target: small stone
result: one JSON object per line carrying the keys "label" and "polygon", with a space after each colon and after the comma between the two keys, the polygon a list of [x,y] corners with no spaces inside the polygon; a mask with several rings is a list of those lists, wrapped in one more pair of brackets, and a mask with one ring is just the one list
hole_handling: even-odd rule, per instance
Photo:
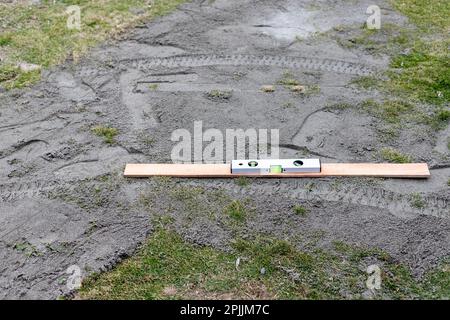
{"label": "small stone", "polygon": [[266,271],[266,270],[264,267],[260,269],[260,273],[261,275],[265,275]]}

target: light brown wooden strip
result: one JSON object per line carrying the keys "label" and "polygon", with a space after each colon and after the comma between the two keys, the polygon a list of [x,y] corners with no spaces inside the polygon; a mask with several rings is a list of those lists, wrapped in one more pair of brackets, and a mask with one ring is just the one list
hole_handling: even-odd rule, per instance
{"label": "light brown wooden strip", "polygon": [[427,163],[390,164],[392,163],[322,163],[321,169],[321,173],[292,173],[252,174],[232,174],[230,164],[127,164],[124,173],[124,177],[140,177],[163,176],[203,178],[212,178],[219,177],[226,178],[242,176],[259,177],[270,177],[279,178],[286,177],[295,178],[306,177],[353,176],[376,177],[411,178],[428,178],[430,174]]}

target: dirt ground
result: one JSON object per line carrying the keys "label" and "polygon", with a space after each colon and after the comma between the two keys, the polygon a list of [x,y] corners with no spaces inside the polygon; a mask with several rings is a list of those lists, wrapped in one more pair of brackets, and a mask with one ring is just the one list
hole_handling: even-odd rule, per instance
{"label": "dirt ground", "polygon": [[[42,81],[31,88],[0,93],[0,298],[28,298],[53,299],[70,292],[65,283],[67,268],[72,265],[81,266],[84,277],[92,272],[108,270],[135,250],[155,228],[153,221],[156,214],[171,215],[177,232],[188,241],[226,250],[235,235],[229,226],[174,204],[172,188],[199,187],[207,192],[219,191],[236,200],[251,198],[254,213],[240,232],[267,234],[281,238],[296,238],[300,248],[305,239],[317,238],[317,245],[325,248],[337,240],[353,244],[380,248],[411,268],[418,278],[450,253],[450,214],[448,185],[450,170],[446,140],[450,135],[448,128],[437,133],[418,134],[423,128],[404,129],[398,141],[385,141],[378,136],[378,120],[353,108],[338,108],[342,104],[355,106],[369,98],[380,98],[379,92],[359,90],[348,84],[357,77],[386,69],[389,57],[382,55],[375,56],[363,48],[343,48],[335,38],[347,36],[338,27],[344,25],[362,25],[367,19],[366,9],[374,1],[219,1],[197,1],[183,5],[173,13],[134,29],[125,39],[96,48],[77,65],[70,62],[45,72]],[[241,187],[231,180],[171,179],[125,179],[120,176],[127,162],[169,162],[172,146],[169,135],[177,128],[193,129],[193,122],[201,120],[204,128],[216,128],[224,132],[228,128],[280,128],[280,157],[320,157],[324,162],[381,161],[378,153],[384,146],[392,146],[413,156],[415,161],[426,161],[431,167],[431,178],[426,180],[364,179],[256,179]],[[261,86],[276,84],[287,70],[303,84],[320,87],[320,92],[299,96],[280,86],[272,93],[261,92]],[[118,130],[115,144],[109,145],[90,131],[96,125],[110,126]],[[384,22],[406,23],[406,19],[381,2]],[[311,213],[301,219],[294,215],[291,207],[303,203]],[[231,91],[231,96],[224,99],[212,99],[206,93],[212,90]],[[422,205],[414,206],[410,200],[413,193],[422,194]],[[153,198],[151,209],[141,203],[142,196]]]}

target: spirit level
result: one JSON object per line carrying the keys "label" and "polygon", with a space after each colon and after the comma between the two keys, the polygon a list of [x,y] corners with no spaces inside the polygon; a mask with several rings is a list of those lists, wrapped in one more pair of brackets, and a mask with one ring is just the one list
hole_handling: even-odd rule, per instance
{"label": "spirit level", "polygon": [[257,174],[280,173],[309,172],[320,172],[321,170],[320,159],[265,159],[261,160],[255,159],[251,160],[233,160],[231,163],[231,174]]}
{"label": "spirit level", "polygon": [[292,178],[311,177],[355,176],[368,177],[414,178],[428,178],[430,174],[427,163],[407,163],[403,164],[381,163],[321,163],[319,159],[274,159],[258,160],[234,160],[229,164],[127,164],[124,173],[124,177],[140,177],[163,176],[200,178],[229,178],[241,176],[262,177]]}

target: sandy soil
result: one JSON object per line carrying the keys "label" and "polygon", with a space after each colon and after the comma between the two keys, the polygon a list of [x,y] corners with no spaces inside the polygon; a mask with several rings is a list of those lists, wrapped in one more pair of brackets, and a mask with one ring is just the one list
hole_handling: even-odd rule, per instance
{"label": "sandy soil", "polygon": [[[155,227],[152,223],[155,212],[171,215],[178,232],[188,241],[226,249],[234,235],[230,227],[200,214],[189,219],[189,211],[175,203],[169,191],[174,187],[195,186],[220,191],[232,198],[251,198],[254,212],[242,232],[267,234],[283,238],[296,235],[298,246],[320,233],[317,245],[326,247],[336,240],[383,249],[400,262],[407,264],[418,278],[450,253],[449,167],[441,155],[449,152],[443,146],[450,133],[449,129],[433,134],[415,134],[423,128],[405,129],[400,140],[389,144],[432,166],[432,178],[425,180],[340,179],[259,179],[242,188],[230,180],[177,180],[167,183],[159,179],[125,180],[120,176],[126,162],[170,162],[171,132],[178,128],[193,129],[193,121],[202,120],[204,128],[276,128],[280,129],[281,157],[321,157],[323,161],[378,161],[377,153],[385,144],[378,135],[379,121],[353,109],[332,108],[341,104],[355,105],[368,98],[379,98],[379,92],[359,91],[348,83],[356,77],[374,73],[387,67],[388,56],[375,56],[363,49],[344,49],[334,40],[335,26],[363,24],[367,17],[365,10],[374,1],[197,1],[182,6],[172,14],[135,29],[123,40],[96,48],[77,65],[70,62],[46,72],[38,85],[25,90],[0,93],[0,298],[29,298],[52,299],[69,292],[65,284],[67,267],[79,265],[85,274],[108,269],[135,250]],[[281,87],[271,94],[260,91],[261,86],[275,84],[287,69],[302,83],[320,86],[321,92],[303,97]],[[100,123],[119,129],[116,145],[108,145],[89,130]],[[233,94],[228,100],[209,99],[205,93],[215,89],[230,90]],[[407,21],[383,4],[383,19],[400,24]],[[293,215],[292,205],[303,203],[310,211],[306,218]],[[412,192],[422,193],[424,202],[422,209],[412,206],[409,200]],[[143,194],[154,199],[151,211],[139,201]],[[315,37],[314,32],[326,32],[325,36]],[[158,83],[157,88],[150,89],[151,83]]]}

